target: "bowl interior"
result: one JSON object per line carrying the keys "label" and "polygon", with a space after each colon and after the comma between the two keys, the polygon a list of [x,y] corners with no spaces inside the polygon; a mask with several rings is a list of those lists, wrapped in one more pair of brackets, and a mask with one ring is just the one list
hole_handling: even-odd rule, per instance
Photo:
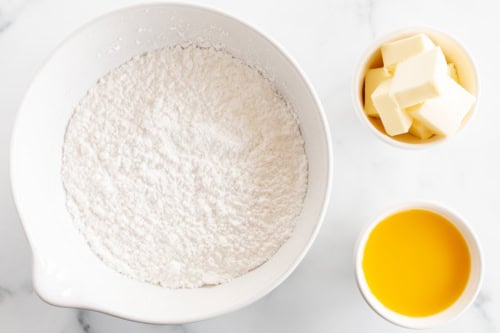
{"label": "bowl interior", "polygon": [[[354,83],[354,100],[355,108],[361,118],[374,132],[378,137],[385,141],[400,147],[413,148],[424,147],[445,140],[446,138],[435,136],[425,140],[419,139],[410,134],[404,134],[391,137],[387,135],[379,118],[369,117],[364,113],[364,79],[369,68],[383,67],[383,63],[380,48],[381,45],[388,42],[394,41],[420,33],[424,33],[437,45],[441,47],[448,63],[454,63],[456,68],[460,83],[463,87],[477,98],[478,96],[478,83],[476,66],[466,50],[462,47],[460,43],[448,35],[430,28],[410,28],[392,33],[377,40],[366,52],[363,56],[355,74]],[[462,121],[462,127],[469,121],[476,108],[477,101]]]}
{"label": "bowl interior", "polygon": [[[331,155],[328,131],[319,101],[299,70],[280,49],[259,33],[237,20],[217,12],[194,6],[165,4],[132,7],[108,14],[88,24],[76,32],[56,50],[42,68],[30,87],[18,115],[11,146],[11,174],[14,197],[34,254],[34,286],[42,298],[53,304],[94,309],[135,320],[157,323],[178,323],[206,318],[236,309],[261,297],[274,288],[288,276],[305,254],[317,232],[323,216],[328,198],[331,176]],[[171,290],[131,280],[106,267],[92,252],[74,226],[65,206],[65,195],[60,174],[62,148],[66,125],[76,104],[97,79],[135,55],[154,49],[187,42],[195,42],[202,45],[220,45],[238,57],[259,68],[276,83],[277,88],[293,106],[298,116],[309,162],[309,182],[303,210],[293,235],[269,261],[251,272],[226,284],[213,287],[186,290]]]}
{"label": "bowl interior", "polygon": [[[478,294],[482,280],[482,256],[480,247],[477,239],[475,235],[463,218],[450,210],[439,205],[424,202],[422,203],[411,203],[402,205],[381,216],[375,220],[363,230],[356,246],[355,262],[356,276],[358,286],[364,298],[371,307],[381,316],[391,322],[404,327],[419,329],[429,328],[443,324],[456,318],[470,306]],[[468,246],[471,258],[471,269],[469,278],[466,287],[455,303],[443,311],[434,315],[425,317],[412,317],[399,314],[385,307],[371,292],[365,279],[362,264],[365,247],[371,232],[382,220],[388,216],[401,211],[414,208],[432,211],[444,217],[454,224],[464,238]]]}

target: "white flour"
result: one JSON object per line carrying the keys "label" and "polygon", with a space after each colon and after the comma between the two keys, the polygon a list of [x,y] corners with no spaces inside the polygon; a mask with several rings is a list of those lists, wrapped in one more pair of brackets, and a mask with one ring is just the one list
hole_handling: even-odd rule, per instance
{"label": "white flour", "polygon": [[290,107],[261,74],[223,51],[190,46],[157,50],[132,59],[102,78],[78,104],[68,126],[64,143],[62,176],[67,195],[67,206],[76,224],[96,254],[110,267],[132,278],[171,288],[191,288],[226,282],[257,267],[269,259],[291,235],[302,208],[307,182],[307,163],[303,141],[295,118]]}

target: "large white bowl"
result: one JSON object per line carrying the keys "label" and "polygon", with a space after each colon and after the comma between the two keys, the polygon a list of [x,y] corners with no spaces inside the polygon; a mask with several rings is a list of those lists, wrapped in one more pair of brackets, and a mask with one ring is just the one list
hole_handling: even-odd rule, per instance
{"label": "large white bowl", "polygon": [[[180,323],[204,319],[232,311],[259,299],[283,282],[299,263],[311,245],[323,220],[329,197],[332,174],[332,154],[327,122],[319,100],[308,81],[292,60],[273,42],[252,28],[236,19],[215,11],[191,5],[169,4],[153,4],[126,8],[96,19],[74,33],[55,51],[38,73],[27,93],[18,115],[11,143],[11,181],[16,204],[33,252],[34,271],[33,276],[34,288],[43,300],[56,305],[91,309],[134,320],[153,323]],[[223,46],[236,56],[260,68],[275,81],[278,89],[293,106],[298,116],[309,162],[309,182],[303,210],[293,235],[270,260],[258,268],[226,284],[198,289],[173,290],[135,281],[117,273],[106,266],[95,256],[74,226],[65,206],[65,195],[61,178],[61,153],[66,125],[75,105],[97,79],[132,57],[150,50],[190,41]]]}

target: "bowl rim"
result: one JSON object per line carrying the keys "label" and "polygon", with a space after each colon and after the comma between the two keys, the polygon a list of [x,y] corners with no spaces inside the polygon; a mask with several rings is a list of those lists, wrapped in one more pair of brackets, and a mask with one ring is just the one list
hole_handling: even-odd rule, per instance
{"label": "bowl rim", "polygon": [[[352,76],[351,89],[351,97],[355,112],[359,120],[368,127],[373,134],[382,141],[394,147],[407,150],[423,150],[438,146],[450,140],[464,131],[467,126],[473,119],[477,113],[481,92],[481,87],[477,62],[465,46],[463,42],[456,37],[448,33],[429,25],[418,25],[405,27],[394,30],[379,36],[372,41],[362,52],[355,65],[354,75]],[[463,53],[471,65],[476,87],[475,102],[468,114],[466,120],[455,134],[449,137],[441,137],[433,141],[418,143],[410,143],[397,140],[379,131],[370,121],[364,111],[363,106],[357,94],[358,90],[359,80],[364,79],[363,73],[363,69],[370,56],[380,48],[382,44],[399,36],[418,33],[442,35],[454,43]]]}
{"label": "bowl rim", "polygon": [[[23,231],[30,245],[33,259],[32,267],[33,269],[32,278],[34,290],[43,301],[54,306],[75,308],[96,311],[120,318],[142,323],[163,324],[179,324],[199,321],[223,315],[235,311],[255,302],[270,293],[288,278],[302,261],[308,252],[315,240],[324,221],[328,209],[331,196],[333,179],[333,150],[331,138],[331,132],[326,114],[320,99],[310,80],[300,66],[282,46],[272,38],[242,19],[210,6],[176,1],[169,1],[163,2],[154,1],[145,3],[118,7],[107,11],[89,20],[66,36],[48,54],[35,71],[18,107],[13,124],[9,147],[9,169],[10,187],[17,212],[23,227]],[[204,11],[223,17],[245,27],[266,41],[281,54],[288,63],[296,70],[311,96],[317,110],[324,133],[324,139],[326,146],[327,179],[320,211],[312,233],[307,243],[285,272],[268,286],[259,290],[254,296],[235,303],[228,307],[213,311],[208,311],[202,315],[186,315],[179,318],[157,318],[152,320],[107,308],[97,304],[89,304],[85,301],[79,304],[54,300],[44,293],[42,285],[37,277],[40,260],[35,251],[24,221],[24,215],[20,207],[20,198],[22,194],[16,188],[16,172],[13,165],[16,153],[15,149],[20,116],[23,112],[27,98],[38,76],[57,52],[78,34],[97,22],[104,20],[113,15],[131,10],[144,9],[151,9],[155,7],[173,7],[186,8]]]}
{"label": "bowl rim", "polygon": [[[454,210],[440,203],[429,201],[420,200],[418,201],[412,201],[396,204],[378,214],[365,225],[360,232],[354,248],[354,272],[356,284],[361,295],[370,308],[381,317],[391,323],[404,328],[415,329],[427,329],[437,327],[455,320],[463,314],[473,303],[480,291],[484,276],[484,257],[482,248],[476,233],[471,227],[470,223],[461,215]],[[373,229],[387,217],[393,214],[410,209],[421,209],[430,211],[444,217],[458,229],[464,238],[469,238],[471,243],[467,246],[473,245],[476,251],[476,258],[471,257],[471,265],[473,259],[478,267],[476,271],[478,277],[476,283],[472,292],[462,308],[460,308],[448,318],[441,318],[437,317],[452,307],[462,296],[465,290],[454,303],[442,311],[432,315],[423,317],[412,317],[400,314],[392,310],[385,307],[373,294],[369,288],[364,275],[362,265],[362,260],[366,244]],[[472,270],[471,271],[466,286],[471,285],[474,281],[471,280]]]}

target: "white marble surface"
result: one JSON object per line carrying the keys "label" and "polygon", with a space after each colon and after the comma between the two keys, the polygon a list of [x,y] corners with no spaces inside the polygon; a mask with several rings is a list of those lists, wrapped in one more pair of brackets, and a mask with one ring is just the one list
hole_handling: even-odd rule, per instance
{"label": "white marble surface", "polygon": [[[242,18],[281,43],[298,62],[311,79],[324,105],[332,131],[335,157],[334,189],[327,218],[317,240],[306,258],[289,279],[267,297],[244,309],[215,319],[179,326],[156,326],[134,323],[94,312],[54,307],[44,303],[33,293],[31,285],[31,253],[13,204],[8,176],[8,145],[16,110],[37,68],[55,46],[77,27],[96,16],[122,6],[140,2],[132,0],[85,1],[51,0],[0,0],[0,332],[91,332],[333,332],[397,332],[403,330],[380,319],[363,301],[354,283],[352,254],[354,242],[361,227],[372,216],[394,203],[417,199],[435,200],[456,209],[470,220],[483,246],[486,267],[483,288],[475,304],[458,320],[432,331],[439,332],[500,332],[500,216],[500,103],[498,89],[500,46],[499,1],[373,0],[247,1],[207,0],[206,4]],[[350,82],[354,65],[363,49],[376,37],[395,29],[413,25],[431,25],[454,35],[464,42],[479,65],[481,84],[480,104],[476,116],[465,130],[450,142],[426,151],[402,151],[379,141],[356,119],[351,102]]]}

